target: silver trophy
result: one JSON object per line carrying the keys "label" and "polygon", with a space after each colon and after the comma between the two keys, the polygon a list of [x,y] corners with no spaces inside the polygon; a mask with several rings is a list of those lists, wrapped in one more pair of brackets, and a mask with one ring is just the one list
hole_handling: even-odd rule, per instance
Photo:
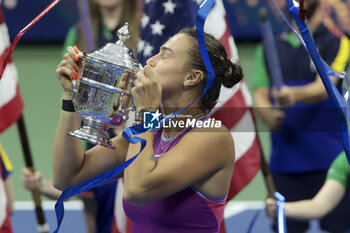
{"label": "silver trophy", "polygon": [[76,112],[83,118],[83,127],[67,134],[94,144],[99,144],[110,148],[114,148],[108,135],[107,131],[112,125],[117,126],[122,124],[127,120],[129,111],[133,110],[132,97],[130,91],[136,74],[142,66],[134,57],[132,51],[126,47],[125,42],[130,36],[127,22],[117,33],[119,40],[115,43],[108,43],[102,48],[89,53],[79,54],[83,59],[83,69],[81,77],[77,81],[73,80],[75,96],[73,101]]}

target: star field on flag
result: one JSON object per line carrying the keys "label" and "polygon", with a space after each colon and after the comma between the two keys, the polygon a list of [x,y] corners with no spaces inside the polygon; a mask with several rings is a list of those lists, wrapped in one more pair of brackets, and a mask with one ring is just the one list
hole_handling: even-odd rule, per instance
{"label": "star field on flag", "polygon": [[141,34],[138,46],[138,59],[144,66],[147,60],[147,59],[158,53],[160,46],[164,44],[169,38],[184,28],[192,28],[195,24],[196,13],[201,2],[200,0],[145,0],[144,12],[141,21]]}

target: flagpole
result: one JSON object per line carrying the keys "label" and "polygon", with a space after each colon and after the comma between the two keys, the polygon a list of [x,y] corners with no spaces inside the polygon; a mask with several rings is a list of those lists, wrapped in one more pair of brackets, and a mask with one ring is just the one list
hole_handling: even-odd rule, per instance
{"label": "flagpole", "polygon": [[82,24],[83,31],[85,44],[86,48],[86,51],[91,51],[95,49],[95,45],[94,34],[91,20],[90,13],[90,8],[88,0],[77,0],[79,13]]}
{"label": "flagpole", "polygon": [[[256,137],[259,145],[261,156],[260,162],[261,164],[261,171],[262,171],[265,184],[268,193],[268,197],[273,198],[274,198],[274,194],[276,190],[273,180],[271,172],[268,166],[267,162],[265,158],[264,152],[261,145],[262,145],[257,130],[256,131]],[[255,127],[256,129],[256,126]]]}
{"label": "flagpole", "polygon": [[276,191],[275,185],[273,180],[271,172],[268,166],[268,164],[265,158],[265,154],[263,150],[262,145],[259,134],[257,128],[256,118],[253,110],[251,110],[251,114],[252,114],[254,120],[254,124],[256,139],[258,143],[260,151],[260,168],[262,172],[265,185],[266,188],[268,193],[268,197],[274,199],[274,194]]}
{"label": "flagpole", "polygon": [[[34,173],[35,171],[32,157],[30,149],[24,121],[24,118],[23,113],[17,122],[17,125],[21,141],[22,149],[26,166],[28,168]],[[38,223],[38,231],[41,233],[48,233],[49,231],[49,227],[47,223],[46,222],[43,210],[41,204],[41,198],[39,189],[35,189],[32,191],[32,195],[35,205],[35,210]]]}
{"label": "flagpole", "polygon": [[[283,79],[279,62],[278,54],[274,40],[274,37],[272,29],[271,24],[268,18],[268,13],[266,7],[261,7],[259,10],[260,26],[264,51],[267,56],[267,64],[271,71],[271,81],[272,85],[278,90],[282,89],[283,83]],[[265,159],[264,153],[260,145],[261,153],[261,168],[268,193],[269,198],[274,198],[274,194],[276,190],[275,187],[270,170]],[[256,131],[257,138],[261,146],[259,137]]]}

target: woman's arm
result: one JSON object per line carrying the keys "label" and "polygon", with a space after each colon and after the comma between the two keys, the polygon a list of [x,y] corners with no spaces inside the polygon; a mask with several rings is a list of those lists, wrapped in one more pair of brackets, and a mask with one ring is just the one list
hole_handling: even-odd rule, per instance
{"label": "woman's arm", "polygon": [[[197,132],[191,132],[185,135],[176,146],[166,153],[159,159],[155,161],[152,142],[153,140],[153,132],[141,135],[148,143],[144,150],[139,156],[124,172],[124,198],[131,203],[142,205],[172,194],[190,186],[201,184],[201,191],[205,191],[208,195],[217,199],[222,198],[227,194],[232,175],[234,159],[234,146],[232,136],[227,132],[200,132],[193,130]],[[128,154],[128,158],[139,151],[140,146],[130,144]],[[205,187],[210,183],[210,187]]]}
{"label": "woman's arm", "polygon": [[127,141],[120,135],[112,139],[112,144],[117,148],[113,150],[100,146],[96,146],[88,151],[84,152],[82,144],[80,140],[68,135],[67,133],[80,127],[80,118],[77,113],[61,111],[61,117],[57,129],[54,143],[53,162],[54,167],[53,186],[61,190],[91,178],[120,164],[125,161],[125,159],[129,142]]}
{"label": "woman's arm", "polygon": [[[61,190],[84,181],[118,165],[124,161],[126,156],[128,146],[128,142],[120,136],[113,138],[112,142],[116,147],[115,151],[101,146],[97,146],[86,152],[84,152],[81,141],[70,136],[67,133],[80,127],[81,118],[77,113],[65,111],[62,110],[56,133],[54,144],[53,159],[53,185],[57,188]],[[81,61],[78,57],[78,48],[68,47],[63,60],[59,65],[56,71],[56,74],[60,81],[64,89],[63,100],[73,100],[72,84],[71,77],[77,73],[75,72],[81,72]]]}
{"label": "woman's arm", "polygon": [[[77,113],[73,112],[67,112],[62,110],[60,116],[59,122],[57,127],[56,134],[54,142],[53,155],[53,183],[56,188],[60,189],[64,189],[70,186],[74,183],[74,177],[79,171],[83,162],[84,156],[84,152],[81,141],[68,135],[67,133],[73,130],[80,128],[81,117]],[[64,93],[63,99],[68,100],[72,100],[73,96],[68,93]]]}

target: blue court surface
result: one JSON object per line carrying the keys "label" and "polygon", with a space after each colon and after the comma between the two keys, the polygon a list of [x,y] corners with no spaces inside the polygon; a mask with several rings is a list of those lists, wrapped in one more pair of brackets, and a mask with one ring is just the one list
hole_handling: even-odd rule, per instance
{"label": "blue court surface", "polygon": [[[257,213],[258,215],[250,233],[272,233],[269,226],[270,221],[267,217],[264,210],[264,203],[261,201],[233,201],[228,203],[225,212],[226,225],[228,233],[248,233],[249,226],[252,222],[252,220]],[[15,207],[15,212],[12,218],[12,222],[15,233],[34,233],[38,232],[37,229],[33,203],[29,202],[16,202]],[[86,232],[85,221],[82,210],[82,203],[76,201],[65,202],[65,209],[66,209],[64,218],[60,232],[69,233],[82,233]],[[54,209],[55,202],[48,201],[43,203],[46,219],[50,227],[50,232],[54,232],[56,225],[56,219]],[[310,229],[306,233],[325,233],[324,231],[320,230],[316,221],[312,221]]]}

